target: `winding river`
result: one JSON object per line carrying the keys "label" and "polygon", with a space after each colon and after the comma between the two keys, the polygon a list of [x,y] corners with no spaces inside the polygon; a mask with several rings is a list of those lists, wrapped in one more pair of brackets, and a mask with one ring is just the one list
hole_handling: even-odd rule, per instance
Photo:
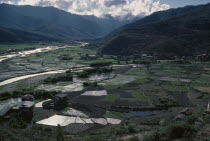
{"label": "winding river", "polygon": [[51,51],[55,50],[69,47],[73,47],[74,46],[69,46],[68,45],[60,47],[56,46],[50,46],[43,48],[39,48],[27,51],[23,51],[14,53],[8,55],[0,56],[0,62],[2,62],[2,61],[16,57],[25,57],[25,56],[38,53]]}
{"label": "winding river", "polygon": [[[66,45],[61,47],[55,46],[50,46],[43,48],[39,48],[32,50],[27,51],[23,51],[15,53],[8,55],[0,56],[0,62],[2,62],[2,61],[16,57],[22,57],[33,54],[44,52],[53,51],[59,49],[61,49],[71,47],[75,47],[73,46]],[[17,77],[13,78],[0,82],[0,86],[2,86],[18,81],[38,76],[50,74],[57,74],[66,72],[68,70],[55,70],[53,71],[45,72],[34,74],[33,74],[22,76]],[[90,67],[81,67],[79,68],[75,69],[77,70],[83,69],[87,69]],[[83,46],[87,44],[88,43],[81,43],[82,44],[79,46]]]}

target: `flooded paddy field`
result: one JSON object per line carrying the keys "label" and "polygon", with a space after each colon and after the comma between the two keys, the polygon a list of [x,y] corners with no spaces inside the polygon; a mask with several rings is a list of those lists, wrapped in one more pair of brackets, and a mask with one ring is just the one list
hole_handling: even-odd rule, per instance
{"label": "flooded paddy field", "polygon": [[[33,124],[29,123],[26,130],[31,131],[35,128],[49,128],[54,131],[59,123],[64,129],[66,135],[73,134],[88,133],[97,131],[106,132],[106,128],[124,127],[127,123],[134,124],[139,127],[145,126],[151,129],[153,125],[158,126],[162,119],[173,119],[179,114],[181,110],[187,107],[195,111],[199,111],[201,107],[205,107],[210,99],[210,66],[209,62],[200,62],[192,61],[191,63],[183,64],[174,63],[173,61],[167,61],[152,63],[150,65],[140,64],[133,64],[132,60],[120,62],[112,56],[104,55],[94,59],[86,56],[97,56],[97,50],[85,49],[81,43],[65,46],[48,51],[34,53],[23,56],[15,56],[0,62],[0,109],[4,109],[6,99],[21,97],[24,94],[30,94],[34,96],[35,108],[35,113],[32,119]],[[104,67],[94,67],[90,65],[99,62],[113,62],[109,65]],[[63,79],[63,76],[72,78],[70,79]],[[58,107],[63,104],[63,107]],[[49,83],[46,79],[50,80]],[[110,70],[104,69],[109,68]]]}

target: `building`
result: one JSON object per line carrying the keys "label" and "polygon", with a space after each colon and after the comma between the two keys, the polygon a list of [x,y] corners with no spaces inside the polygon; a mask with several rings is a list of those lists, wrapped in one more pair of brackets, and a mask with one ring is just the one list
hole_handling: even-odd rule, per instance
{"label": "building", "polygon": [[34,114],[35,103],[30,101],[24,101],[17,104],[17,105],[13,107],[13,110],[19,113],[23,118],[27,120],[31,120],[33,118]]}
{"label": "building", "polygon": [[32,95],[25,95],[21,98],[22,100],[23,101],[34,101],[34,96]]}
{"label": "building", "polygon": [[56,107],[59,106],[57,107],[62,107],[67,105],[69,100],[68,99],[67,94],[57,94],[59,95],[55,95],[53,99],[54,103],[54,106]]}

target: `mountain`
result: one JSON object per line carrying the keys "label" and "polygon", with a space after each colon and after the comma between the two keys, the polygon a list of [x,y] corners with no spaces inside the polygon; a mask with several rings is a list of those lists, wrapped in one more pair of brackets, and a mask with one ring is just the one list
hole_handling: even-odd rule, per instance
{"label": "mountain", "polygon": [[[94,16],[88,16],[84,15],[84,16],[72,14],[52,7],[48,7],[26,6],[19,6],[4,4],[0,4],[0,28],[11,32],[15,31],[26,32],[29,34],[31,34],[42,37],[47,37],[51,39],[70,40],[75,40],[92,39],[104,36],[116,28],[124,24],[126,24],[130,21],[121,21],[111,18],[98,18]],[[0,31],[2,35],[6,33]],[[13,33],[17,35],[17,32]]]}
{"label": "mountain", "polygon": [[134,22],[129,24],[127,24],[116,29],[111,32],[101,39],[102,40],[108,40],[115,36],[116,36],[120,33],[126,30],[132,29],[138,27],[138,26],[152,23],[157,22],[164,20],[181,15],[191,12],[199,10],[204,8],[209,7],[210,4],[206,4],[208,5],[191,6],[181,7],[183,8],[169,9],[170,10],[156,12],[152,14]]}
{"label": "mountain", "polygon": [[[210,4],[192,7],[186,7],[182,9],[173,9],[172,13],[176,13],[174,18],[171,14],[171,10],[155,13],[152,15],[144,18],[125,27],[132,27],[130,28],[126,28],[113,37],[112,40],[108,41],[104,46],[101,52],[105,54],[120,55],[125,55],[142,54],[144,53],[152,55],[161,56],[185,56],[192,55],[197,53],[204,52],[210,47],[210,14]],[[187,11],[185,12],[178,12],[175,10],[182,11]],[[164,16],[169,14],[170,12],[169,16]]]}

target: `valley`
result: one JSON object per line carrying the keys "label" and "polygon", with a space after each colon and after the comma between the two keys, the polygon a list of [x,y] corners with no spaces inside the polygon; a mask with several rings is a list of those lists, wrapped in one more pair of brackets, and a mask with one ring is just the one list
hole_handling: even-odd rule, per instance
{"label": "valley", "polygon": [[[124,138],[123,134],[130,134],[137,133],[142,134],[141,131],[153,132],[155,128],[162,128],[161,121],[172,121],[181,114],[180,112],[187,107],[192,112],[191,114],[196,115],[205,109],[210,100],[209,91],[210,66],[208,61],[203,61],[196,59],[192,59],[187,61],[165,60],[152,60],[128,57],[108,55],[102,55],[95,49],[87,49],[85,43],[75,43],[73,44],[52,46],[48,47],[44,46],[37,53],[38,48],[34,50],[28,50],[26,54],[20,53],[13,57],[0,61],[1,75],[0,89],[1,103],[0,113],[4,111],[6,105],[4,105],[6,99],[20,98],[26,94],[33,95],[35,103],[34,115],[31,122],[26,122],[27,128],[23,130],[21,128],[11,127],[14,132],[21,130],[19,136],[10,136],[16,140],[22,139],[29,140],[39,140],[43,137],[37,128],[50,131],[43,131],[47,139],[53,140],[54,137],[48,135],[55,131],[57,125],[60,124],[64,130],[64,133],[67,138],[72,138],[76,140],[82,140],[93,133],[98,132],[108,139],[110,134],[117,140],[118,133],[112,133],[105,131],[109,128],[116,131],[121,129],[126,131],[119,131],[119,135]],[[56,107],[55,99],[61,96],[64,98]],[[2,122],[0,126],[7,126],[9,122]],[[129,133],[126,128],[133,128],[134,132]],[[62,77],[72,77],[68,81]],[[23,136],[27,132],[31,137]],[[36,137],[29,133],[37,133]],[[185,118],[190,118],[190,115],[186,115]],[[6,131],[11,129],[4,128]],[[14,113],[9,115],[12,117]],[[51,49],[46,51],[46,48]],[[77,134],[81,135],[78,138]],[[8,53],[2,55],[8,55]],[[65,105],[66,100],[68,101]]]}
{"label": "valley", "polygon": [[34,1],[0,0],[0,141],[210,141],[210,39],[210,3],[190,0],[186,3],[179,0],[174,1],[164,0],[95,0],[81,1],[40,0]]}

